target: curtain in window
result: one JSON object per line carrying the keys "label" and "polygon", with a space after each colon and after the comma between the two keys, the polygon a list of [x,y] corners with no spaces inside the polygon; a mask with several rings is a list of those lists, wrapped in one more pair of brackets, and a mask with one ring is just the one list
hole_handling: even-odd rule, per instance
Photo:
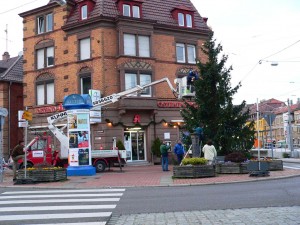
{"label": "curtain in window", "polygon": [[46,84],[47,90],[47,96],[46,103],[49,104],[54,104],[54,83],[48,83]]}
{"label": "curtain in window", "polygon": [[81,39],[80,42],[80,60],[89,59],[90,57],[90,38],[84,38],[86,39]]}
{"label": "curtain in window", "polygon": [[83,5],[81,8],[81,19],[84,20],[82,19],[87,19],[87,5]]}
{"label": "curtain in window", "polygon": [[[135,74],[129,73],[125,73],[125,90],[127,90],[136,86],[137,84],[137,75]],[[136,93],[132,93],[134,94],[130,94],[129,96],[135,96],[138,94]]]}
{"label": "curtain in window", "polygon": [[150,38],[147,36],[138,36],[139,46],[139,56],[142,57],[150,57]]}
{"label": "curtain in window", "polygon": [[37,105],[44,105],[44,95],[45,97],[44,93],[45,95],[44,90],[44,86],[42,83],[41,85],[37,85]]}
{"label": "curtain in window", "polygon": [[133,17],[138,18],[140,18],[140,10],[139,6],[133,6]]}
{"label": "curtain in window", "polygon": [[124,54],[126,55],[130,55],[135,56],[136,54],[136,48],[135,39],[135,35],[129,34],[124,34]]}
{"label": "curtain in window", "polygon": [[[141,86],[151,83],[151,75],[147,74],[140,74],[140,84]],[[146,96],[151,96],[151,88],[149,87],[141,91],[141,95]]]}
{"label": "curtain in window", "polygon": [[44,49],[41,49],[37,50],[37,69],[38,69],[44,68]]}
{"label": "curtain in window", "polygon": [[129,16],[130,18],[130,6],[125,4],[123,6],[123,16]]}
{"label": "curtain in window", "polygon": [[44,17],[42,16],[40,17],[38,17],[37,20],[37,24],[38,34],[44,33]]}
{"label": "curtain in window", "polygon": [[176,50],[177,62],[185,62],[185,49],[184,44],[176,44]]}
{"label": "curtain in window", "polygon": [[184,14],[182,13],[178,13],[178,22],[179,26],[184,26]]}
{"label": "curtain in window", "polygon": [[186,26],[188,27],[192,27],[192,16],[190,14],[186,14]]}
{"label": "curtain in window", "polygon": [[196,59],[195,46],[193,45],[187,45],[188,57],[188,63],[196,63],[195,57]]}

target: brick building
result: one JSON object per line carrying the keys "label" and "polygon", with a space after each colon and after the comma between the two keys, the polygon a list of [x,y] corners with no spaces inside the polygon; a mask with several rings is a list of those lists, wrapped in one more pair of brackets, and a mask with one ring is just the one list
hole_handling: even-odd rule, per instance
{"label": "brick building", "polygon": [[23,83],[22,85],[23,73],[22,67],[23,61],[23,56],[21,55],[14,57],[10,57],[9,53],[5,52],[2,56],[2,60],[0,60],[0,107],[7,109],[8,113],[7,117],[5,119],[5,123],[3,129],[3,155],[6,160],[8,159],[11,150],[17,145],[19,140],[22,140],[23,136],[23,132],[22,128],[18,128],[18,110],[23,110]]}
{"label": "brick building", "polygon": [[[46,129],[46,117],[64,109],[60,106],[65,96],[72,94],[87,94],[89,89],[100,90],[102,97],[128,89],[137,85],[142,85],[166,77],[171,81],[186,76],[190,69],[197,69],[196,60],[203,57],[200,47],[207,38],[210,31],[206,23],[207,18],[202,18],[193,5],[189,0],[153,0],[149,1],[143,0],[50,0],[47,5],[19,14],[23,18],[24,30],[24,104],[33,114],[33,120],[30,124],[30,130],[34,133]],[[117,102],[103,107],[101,121],[91,124],[91,143],[93,149],[105,148],[109,150],[112,146],[112,137],[122,140],[125,144],[129,161],[152,161],[151,152],[151,144],[155,137],[170,140],[173,144],[180,135],[180,123],[182,119],[180,115],[181,101],[176,98],[168,87],[166,83],[161,83]]]}

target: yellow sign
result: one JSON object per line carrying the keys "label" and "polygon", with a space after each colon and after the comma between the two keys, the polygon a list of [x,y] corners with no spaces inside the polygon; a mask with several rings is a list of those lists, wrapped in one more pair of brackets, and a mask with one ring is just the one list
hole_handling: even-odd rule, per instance
{"label": "yellow sign", "polygon": [[28,111],[24,111],[23,116],[22,114],[22,119],[25,119],[31,121],[32,119],[32,113],[31,113]]}

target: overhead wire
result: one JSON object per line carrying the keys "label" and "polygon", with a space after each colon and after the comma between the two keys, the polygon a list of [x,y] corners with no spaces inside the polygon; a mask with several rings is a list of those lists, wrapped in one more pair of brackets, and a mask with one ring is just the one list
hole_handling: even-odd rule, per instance
{"label": "overhead wire", "polygon": [[30,4],[34,2],[37,2],[39,0],[33,0],[33,1],[26,3],[22,5],[18,6],[14,8],[12,8],[8,10],[1,12],[0,11],[0,15],[10,12],[14,10],[22,7],[26,5]]}

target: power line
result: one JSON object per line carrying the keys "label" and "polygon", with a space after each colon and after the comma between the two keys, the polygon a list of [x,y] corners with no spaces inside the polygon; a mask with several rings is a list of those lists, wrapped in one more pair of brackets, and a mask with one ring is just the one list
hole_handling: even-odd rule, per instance
{"label": "power line", "polygon": [[10,12],[16,9],[20,8],[24,6],[32,3],[37,1],[39,0],[34,0],[30,2],[16,7],[2,12],[0,12],[0,15]]}

